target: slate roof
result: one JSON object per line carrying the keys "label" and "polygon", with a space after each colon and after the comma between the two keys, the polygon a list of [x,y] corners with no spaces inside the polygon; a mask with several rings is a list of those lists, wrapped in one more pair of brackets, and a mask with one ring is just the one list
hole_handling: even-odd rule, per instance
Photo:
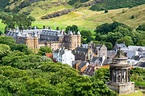
{"label": "slate roof", "polygon": [[[94,48],[98,47],[96,48],[100,47],[99,48],[103,46],[102,44],[97,44],[91,43],[91,47]],[[88,48],[89,46],[89,44],[82,44],[81,46],[84,48]]]}
{"label": "slate roof", "polygon": [[139,60],[139,56],[137,54],[136,56],[132,56],[132,58],[130,59]]}
{"label": "slate roof", "polygon": [[117,53],[115,50],[108,50],[107,53],[107,57],[112,58],[114,58]]}
{"label": "slate roof", "polygon": [[132,58],[130,59],[139,60],[142,58],[145,58],[145,56],[143,56],[139,55],[141,56],[137,55],[136,56],[132,56]]}
{"label": "slate roof", "polygon": [[81,46],[84,48],[88,48],[88,44],[82,44]]}
{"label": "slate roof", "polygon": [[89,61],[91,62],[95,62],[96,60],[100,60],[98,61],[102,62],[102,57],[94,57]]}
{"label": "slate roof", "polygon": [[104,45],[100,44],[98,44],[94,46],[98,47],[102,47]]}
{"label": "slate roof", "polygon": [[58,49],[53,52],[54,53],[64,54],[64,52],[68,49],[60,48],[62,49]]}
{"label": "slate roof", "polygon": [[87,62],[83,61],[79,64],[78,68],[80,68],[80,69],[85,66]]}
{"label": "slate roof", "polygon": [[119,47],[122,48],[127,46],[123,43],[120,44],[116,44],[118,48]]}
{"label": "slate roof", "polygon": [[128,46],[129,51],[130,50],[137,51],[145,51],[145,47],[141,46]]}
{"label": "slate roof", "polygon": [[89,48],[78,47],[77,46],[76,51],[79,51],[87,53],[88,49]]}
{"label": "slate roof", "polygon": [[95,72],[95,66],[93,65],[88,65],[88,66],[85,71],[85,74],[92,76]]}
{"label": "slate roof", "polygon": [[135,65],[133,66],[145,67],[145,62],[139,62]]}
{"label": "slate roof", "polygon": [[107,65],[112,63],[112,60],[110,59],[105,59],[103,63],[103,65]]}

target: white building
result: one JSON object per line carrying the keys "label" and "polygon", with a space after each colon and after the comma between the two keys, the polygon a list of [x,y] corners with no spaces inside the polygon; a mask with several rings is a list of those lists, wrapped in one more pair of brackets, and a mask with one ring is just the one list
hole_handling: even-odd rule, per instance
{"label": "white building", "polygon": [[72,68],[72,62],[75,61],[75,56],[73,55],[71,50],[65,49],[61,48],[63,49],[58,49],[53,52],[53,60],[54,58],[57,62],[61,62],[63,64],[67,64],[71,66]]}

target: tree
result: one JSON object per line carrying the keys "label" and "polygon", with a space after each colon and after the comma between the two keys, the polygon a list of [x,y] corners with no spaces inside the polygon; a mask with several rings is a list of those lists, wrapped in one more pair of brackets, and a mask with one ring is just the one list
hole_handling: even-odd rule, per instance
{"label": "tree", "polygon": [[113,43],[111,44],[115,45],[115,42],[119,39],[123,37],[124,36],[120,33],[118,32],[112,33],[114,32],[109,32],[107,35],[107,41]]}
{"label": "tree", "polygon": [[141,30],[145,31],[145,24],[142,24],[141,26],[140,24],[136,30]]}
{"label": "tree", "polygon": [[28,17],[24,14],[3,14],[0,18],[1,18],[3,23],[6,24],[8,28],[13,29],[16,27],[19,27],[22,31],[22,27],[27,28],[32,25],[31,24],[34,20],[35,22],[35,18],[31,16]]}
{"label": "tree", "polygon": [[125,36],[117,40],[118,43],[124,43],[124,41],[127,46],[132,45],[133,45],[133,42],[131,37],[129,36]]}
{"label": "tree", "polygon": [[68,33],[70,31],[75,32],[77,35],[78,30],[79,30],[77,25],[73,25],[71,26],[67,26],[65,32]]}
{"label": "tree", "polygon": [[117,26],[115,30],[114,28],[114,32],[119,32],[124,36],[130,36],[131,35],[131,31],[128,30],[128,28],[125,28],[121,26],[118,26],[118,28]]}
{"label": "tree", "polygon": [[103,96],[105,91],[106,94],[107,92],[107,96],[115,96],[118,94],[116,92],[109,89],[105,83],[109,81],[109,69],[108,69],[103,68],[99,69],[96,71],[94,76],[92,76],[91,80],[93,81],[93,85],[95,90],[99,90],[94,92],[97,92],[96,94],[98,95],[96,96]]}
{"label": "tree", "polygon": [[131,81],[135,82],[135,85],[138,86],[145,86],[145,77],[144,79],[145,73],[145,69],[137,67],[136,68],[132,68],[130,72],[131,77],[130,75],[131,79],[130,77]]}
{"label": "tree", "polygon": [[33,51],[29,49],[28,46],[27,46],[24,44],[16,44],[16,45],[13,50],[17,50],[26,54],[31,54],[32,52]]}
{"label": "tree", "polygon": [[134,19],[136,17],[133,15],[129,18]]}
{"label": "tree", "polygon": [[5,44],[8,45],[12,50],[15,46],[15,42],[14,38],[6,36],[0,36],[0,42],[1,44]]}
{"label": "tree", "polygon": [[112,50],[113,46],[111,42],[105,42],[105,46],[106,46],[108,50]]}
{"label": "tree", "polygon": [[4,32],[0,31],[0,35],[4,34],[2,33]]}
{"label": "tree", "polygon": [[8,45],[4,44],[0,44],[0,60],[5,56],[10,53],[10,47]]}
{"label": "tree", "polygon": [[40,47],[38,54],[43,55],[45,55],[45,53],[49,53],[52,52],[51,48],[46,46],[42,47]]}
{"label": "tree", "polygon": [[72,30],[71,26],[67,26],[65,30],[66,34],[67,33]]}
{"label": "tree", "polygon": [[139,40],[136,45],[141,46],[145,46],[145,40]]}
{"label": "tree", "polygon": [[108,10],[104,10],[104,13],[108,13]]}
{"label": "tree", "polygon": [[33,22],[35,21],[35,18],[31,16],[29,16],[28,19]]}
{"label": "tree", "polygon": [[100,35],[99,40],[102,41],[107,41],[107,35]]}
{"label": "tree", "polygon": [[103,24],[99,26],[97,26],[95,31],[97,35],[97,33],[104,34],[108,34],[106,33],[113,31],[110,29],[110,25],[108,23],[104,23],[106,24]]}
{"label": "tree", "polygon": [[137,44],[139,41],[139,40],[143,39],[143,35],[140,33],[136,31],[132,31],[131,33],[131,37],[133,41],[133,42],[136,46]]}
{"label": "tree", "polygon": [[114,32],[115,29],[120,26],[124,28],[127,28],[130,32],[132,29],[130,27],[122,23],[116,22],[114,22],[110,24],[106,23],[99,26],[97,26],[95,30],[96,34],[100,33],[101,34],[107,34],[109,32]]}
{"label": "tree", "polygon": [[84,30],[80,30],[82,31],[79,33],[81,33],[82,41],[83,42],[87,43],[93,40],[91,31]]}

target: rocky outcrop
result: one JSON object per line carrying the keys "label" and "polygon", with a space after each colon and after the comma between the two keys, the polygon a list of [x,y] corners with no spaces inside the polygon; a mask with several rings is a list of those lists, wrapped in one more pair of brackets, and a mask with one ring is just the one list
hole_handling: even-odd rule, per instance
{"label": "rocky outcrop", "polygon": [[103,2],[105,0],[91,0],[93,1],[89,1],[85,3],[81,4],[81,7],[86,7],[94,5],[97,3]]}
{"label": "rocky outcrop", "polygon": [[41,17],[41,19],[48,19],[60,16],[67,14],[73,10],[74,9],[63,9],[65,10],[57,11],[52,13]]}

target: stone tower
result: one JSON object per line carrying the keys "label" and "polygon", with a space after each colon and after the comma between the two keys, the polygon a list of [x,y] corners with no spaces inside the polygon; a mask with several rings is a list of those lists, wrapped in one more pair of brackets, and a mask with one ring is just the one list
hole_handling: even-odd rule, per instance
{"label": "stone tower", "polygon": [[65,35],[65,40],[64,38],[65,42],[65,48],[70,50],[74,50],[75,49],[79,46],[81,45],[81,35],[79,34],[72,34],[74,33],[70,31],[68,35]]}
{"label": "stone tower", "polygon": [[33,36],[35,37],[31,37],[27,34],[26,33],[25,43],[29,48],[33,49],[37,49],[38,47],[38,39],[36,35]]}
{"label": "stone tower", "polygon": [[37,49],[38,47],[38,37],[36,33],[35,32],[34,39],[34,49]]}
{"label": "stone tower", "polygon": [[81,35],[79,31],[78,30],[77,37],[77,47],[81,46]]}
{"label": "stone tower", "polygon": [[128,59],[120,49],[119,49],[116,55],[113,60],[112,64],[110,64],[110,81],[108,85],[111,89],[116,91],[116,92],[120,94],[125,93],[134,92],[134,83],[130,81],[130,66],[127,62],[127,58]]}

